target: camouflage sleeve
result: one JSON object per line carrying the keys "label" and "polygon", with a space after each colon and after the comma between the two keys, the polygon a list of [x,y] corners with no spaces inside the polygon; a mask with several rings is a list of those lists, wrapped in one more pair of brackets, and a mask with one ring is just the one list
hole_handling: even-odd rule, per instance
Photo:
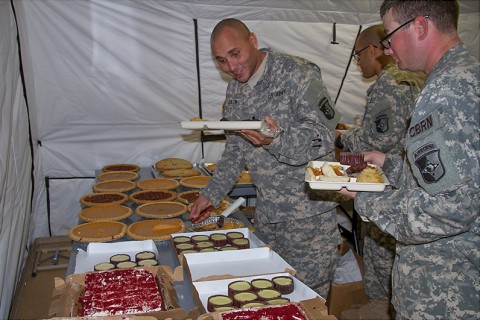
{"label": "camouflage sleeve", "polygon": [[[355,206],[361,215],[367,216],[383,230],[390,233],[398,240],[407,244],[427,243],[441,238],[459,234],[469,230],[478,217],[480,210],[480,182],[479,157],[480,138],[478,134],[479,130],[480,116],[478,112],[479,99],[474,88],[461,94],[452,87],[444,89],[453,93],[448,98],[435,96],[438,90],[433,89],[434,94],[423,98],[423,102],[431,105],[433,99],[438,99],[436,108],[417,122],[413,122],[409,130],[410,139],[407,143],[408,165],[404,165],[399,188],[379,193],[358,193],[355,201]],[[444,107],[438,106],[444,103]]]}
{"label": "camouflage sleeve", "polygon": [[281,162],[293,165],[302,165],[311,160],[317,159],[331,153],[334,149],[334,129],[340,117],[339,113],[335,109],[332,104],[326,88],[318,72],[317,76],[312,78],[303,88],[300,88],[295,101],[296,106],[295,115],[295,119],[288,120],[286,127],[282,128],[282,132],[273,141],[270,145],[263,147],[267,150]]}
{"label": "camouflage sleeve", "polygon": [[223,198],[224,199],[227,194],[233,187],[238,177],[245,166],[245,158],[242,156],[240,144],[245,143],[245,140],[232,133],[227,135],[226,145],[221,158],[218,162],[215,172],[206,188],[204,188],[200,193],[208,198],[216,208]]}

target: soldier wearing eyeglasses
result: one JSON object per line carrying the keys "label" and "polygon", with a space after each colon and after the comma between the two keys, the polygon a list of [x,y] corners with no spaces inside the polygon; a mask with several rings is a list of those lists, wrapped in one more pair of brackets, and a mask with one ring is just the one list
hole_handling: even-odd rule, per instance
{"label": "soldier wearing eyeglasses", "polygon": [[[360,127],[355,127],[342,134],[338,130],[335,143],[338,148],[355,152],[361,152],[375,150],[390,154],[404,156],[404,140],[415,100],[422,88],[425,77],[424,72],[413,72],[401,70],[394,64],[391,57],[384,54],[380,41],[386,36],[382,23],[367,28],[361,32],[355,44],[355,52],[353,57],[357,62],[364,78],[369,79],[377,77],[374,83],[368,88],[363,122]],[[376,300],[364,308],[382,308],[388,315],[391,296],[391,279],[395,250],[396,241],[394,237],[382,231],[374,223],[367,223],[363,249],[364,279],[365,290],[370,299]],[[358,313],[367,312],[359,308]]]}
{"label": "soldier wearing eyeglasses", "polygon": [[413,1],[385,0],[381,7],[380,12],[387,35],[381,43],[400,69],[424,71],[427,75],[425,85],[416,102],[406,137],[406,157],[372,153],[365,154],[365,159],[383,167],[392,185],[380,193],[344,193],[355,197],[355,207],[360,214],[365,216],[397,239],[396,255],[393,272],[393,302],[397,319],[478,319],[480,312],[480,155],[480,65],[477,59],[470,55],[458,36],[457,27],[459,9],[457,1]]}

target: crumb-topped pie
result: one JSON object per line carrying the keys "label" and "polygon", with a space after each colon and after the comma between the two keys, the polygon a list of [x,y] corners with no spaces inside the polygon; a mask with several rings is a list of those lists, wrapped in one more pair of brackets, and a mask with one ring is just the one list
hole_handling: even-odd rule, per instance
{"label": "crumb-topped pie", "polygon": [[155,202],[165,202],[172,201],[176,198],[177,194],[175,192],[168,190],[144,190],[142,191],[138,191],[130,195],[130,200],[137,204],[141,204]]}
{"label": "crumb-topped pie", "polygon": [[102,181],[97,183],[93,185],[93,190],[96,192],[127,192],[132,190],[136,188],[136,183],[128,180],[110,180],[108,181]]}
{"label": "crumb-topped pie", "polygon": [[134,223],[128,226],[127,231],[127,235],[131,238],[135,240],[165,240],[170,239],[172,233],[180,233],[185,231],[185,226],[182,220],[175,218],[171,219],[159,220],[145,220]]}
{"label": "crumb-topped pie", "polygon": [[166,158],[159,161],[155,164],[155,168],[160,171],[170,170],[177,169],[190,169],[194,166],[193,165],[190,161],[180,158]]}
{"label": "crumb-topped pie", "polygon": [[79,212],[79,218],[84,221],[88,222],[101,221],[117,221],[122,220],[128,218],[132,214],[133,210],[127,206],[119,205],[108,205],[104,206],[97,206],[89,207],[84,209]]}
{"label": "crumb-topped pie", "polygon": [[103,172],[118,171],[128,171],[137,172],[141,169],[140,168],[138,165],[134,164],[111,164],[103,167],[102,170]]}
{"label": "crumb-topped pie", "polygon": [[101,206],[118,204],[122,204],[128,201],[128,196],[125,194],[117,192],[101,192],[99,193],[94,193],[85,195],[80,199],[80,203],[85,206]]}
{"label": "crumb-topped pie", "polygon": [[185,187],[194,188],[202,188],[206,187],[206,186],[211,179],[211,177],[209,176],[196,176],[194,177],[190,177],[184,178],[180,180],[180,184]]}
{"label": "crumb-topped pie", "polygon": [[131,171],[112,171],[110,172],[104,172],[98,175],[98,179],[99,181],[118,180],[127,180],[131,181],[135,180],[139,178],[139,174],[135,172]]}
{"label": "crumb-topped pie", "polygon": [[143,190],[171,190],[176,188],[180,185],[179,181],[173,179],[161,178],[154,178],[152,179],[148,179],[140,181],[137,184],[138,188],[139,188]]}
{"label": "crumb-topped pie", "polygon": [[187,205],[177,202],[156,202],[154,203],[149,203],[141,205],[136,208],[136,214],[142,217],[148,218],[161,219],[172,218],[180,216],[187,211]]}
{"label": "crumb-topped pie", "polygon": [[78,225],[70,229],[68,236],[74,241],[85,242],[106,242],[116,240],[123,237],[126,234],[127,226],[123,223],[115,221],[98,221],[96,222],[90,222],[83,224]]}
{"label": "crumb-topped pie", "polygon": [[172,169],[174,170],[170,170],[162,171],[162,175],[165,177],[170,178],[179,178],[196,176],[200,176],[201,172],[197,170],[193,169]]}

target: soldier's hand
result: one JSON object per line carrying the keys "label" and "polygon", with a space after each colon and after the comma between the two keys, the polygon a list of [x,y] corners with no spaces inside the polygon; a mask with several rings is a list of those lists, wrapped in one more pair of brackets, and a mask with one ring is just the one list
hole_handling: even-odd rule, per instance
{"label": "soldier's hand", "polygon": [[213,208],[212,204],[209,199],[203,196],[199,196],[192,206],[190,212],[189,218],[193,223],[200,222],[206,219],[210,216],[210,211],[214,209]]}

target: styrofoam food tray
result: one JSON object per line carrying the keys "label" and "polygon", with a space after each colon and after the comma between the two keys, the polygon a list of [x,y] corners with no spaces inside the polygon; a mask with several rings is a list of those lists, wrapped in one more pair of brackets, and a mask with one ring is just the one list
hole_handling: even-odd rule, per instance
{"label": "styrofoam food tray", "polygon": [[[380,167],[371,164],[368,165],[375,167],[381,174],[384,182],[382,183],[362,183],[356,182],[356,178],[352,177],[348,182],[326,181],[321,181],[310,175],[306,169],[305,180],[310,186],[310,188],[320,190],[339,190],[345,187],[350,191],[372,191],[376,192],[383,191],[386,186],[390,184],[388,179],[383,172]],[[325,161],[310,161],[308,165],[315,168],[321,168]],[[345,170],[351,166],[348,165],[342,165],[338,162],[328,162],[329,164],[341,166]]]}
{"label": "styrofoam food tray", "polygon": [[184,254],[184,259],[186,260],[192,281],[199,281],[200,279],[212,276],[224,276],[227,278],[249,276],[261,274],[267,274],[283,272],[290,270],[294,271],[296,270],[275,252],[268,247],[259,247],[256,248],[228,251],[190,253]]}
{"label": "styrofoam food tray", "polygon": [[75,274],[84,273],[94,271],[94,266],[99,263],[104,262],[109,262],[111,256],[115,254],[126,254],[130,255],[132,261],[135,261],[135,254],[142,251],[151,251],[155,253],[158,261],[159,256],[157,248],[153,240],[144,240],[142,241],[124,241],[112,243],[89,243],[87,247],[87,251],[78,248],[75,265]]}
{"label": "styrofoam food tray", "polygon": [[265,279],[271,279],[277,276],[289,276],[293,278],[294,284],[294,291],[289,294],[282,294],[282,297],[289,298],[293,302],[298,302],[319,297],[319,295],[314,291],[302,282],[288,273],[278,273],[274,274],[258,275],[255,276],[217,280],[192,282],[203,306],[207,311],[207,301],[210,296],[219,294],[228,295],[228,284],[234,281],[240,280],[249,281],[260,278]]}
{"label": "styrofoam food tray", "polygon": [[242,130],[244,129],[257,130],[261,129],[262,121],[182,121],[180,123],[182,128],[186,129],[199,130]]}

